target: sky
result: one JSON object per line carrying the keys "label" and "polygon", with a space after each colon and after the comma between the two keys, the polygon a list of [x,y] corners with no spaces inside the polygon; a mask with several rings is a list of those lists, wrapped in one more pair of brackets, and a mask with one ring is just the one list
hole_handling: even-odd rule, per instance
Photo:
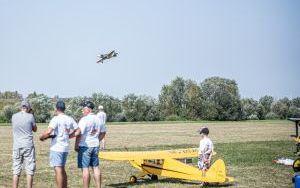
{"label": "sky", "polygon": [[[34,91],[51,96],[69,97],[80,96],[89,96],[93,93],[98,92],[120,98],[130,93],[152,96],[157,98],[164,84],[168,84],[178,76],[187,79],[194,80],[199,84],[209,77],[216,76],[235,80],[242,98],[250,97],[256,99],[266,95],[271,95],[276,99],[284,97],[294,98],[300,95],[299,71],[300,67],[300,1],[292,0],[235,0],[219,1],[209,0],[205,1],[199,0],[150,0],[118,0],[102,1],[98,0],[82,1],[75,0],[63,1],[58,0],[44,1],[22,1],[0,0],[0,91],[18,91],[25,97]],[[102,64],[96,64],[98,53],[106,53],[113,49],[119,53],[118,57],[109,60]]]}

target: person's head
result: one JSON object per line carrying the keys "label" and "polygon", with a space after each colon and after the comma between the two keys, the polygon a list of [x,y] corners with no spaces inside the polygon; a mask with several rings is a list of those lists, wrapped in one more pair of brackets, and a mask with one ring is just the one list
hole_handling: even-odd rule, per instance
{"label": "person's head", "polygon": [[201,136],[208,136],[209,132],[209,129],[206,127],[202,127],[204,128],[200,128],[198,131]]}
{"label": "person's head", "polygon": [[82,107],[82,112],[84,116],[85,116],[91,113],[94,108],[94,104],[90,101],[85,101],[82,105],[83,109]]}
{"label": "person's head", "polygon": [[21,102],[20,107],[21,111],[24,111],[29,112],[30,108],[31,110],[31,106],[30,103],[27,101],[25,100]]}
{"label": "person's head", "polygon": [[60,100],[58,102],[57,100],[56,106],[56,110],[59,112],[64,112],[65,110],[65,105],[64,101]]}
{"label": "person's head", "polygon": [[104,107],[101,105],[98,106],[99,111],[104,111]]}

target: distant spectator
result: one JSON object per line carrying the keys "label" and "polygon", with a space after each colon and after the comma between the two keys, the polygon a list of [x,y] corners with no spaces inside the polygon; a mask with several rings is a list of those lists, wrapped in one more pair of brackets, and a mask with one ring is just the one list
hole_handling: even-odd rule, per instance
{"label": "distant spectator", "polygon": [[[104,111],[104,107],[101,105],[100,104],[98,108],[99,110],[98,114],[97,112],[97,116],[100,120],[100,123],[106,127],[106,121],[107,117],[105,112]],[[101,139],[102,149],[104,149],[106,148],[106,141],[104,136],[102,140]]]}
{"label": "distant spectator", "polygon": [[19,183],[19,178],[21,173],[22,167],[23,162],[25,162],[25,166],[27,177],[27,188],[32,188],[33,178],[36,167],[36,162],[35,149],[33,141],[33,132],[37,132],[37,128],[34,117],[31,113],[28,113],[31,108],[30,104],[26,101],[22,101],[20,106],[21,112],[15,113],[12,117],[13,139],[13,188],[17,188]]}

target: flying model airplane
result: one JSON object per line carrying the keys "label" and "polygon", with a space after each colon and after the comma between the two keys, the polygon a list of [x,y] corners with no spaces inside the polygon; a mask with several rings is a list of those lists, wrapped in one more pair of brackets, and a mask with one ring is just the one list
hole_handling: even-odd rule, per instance
{"label": "flying model airplane", "polygon": [[173,150],[157,151],[146,151],[124,152],[99,152],[99,158],[108,160],[112,160],[129,161],[132,166],[140,170],[139,176],[131,176],[129,180],[130,182],[135,183],[138,178],[142,178],[147,175],[153,180],[158,180],[158,175],[168,177],[180,179],[191,180],[210,183],[226,183],[233,182],[235,178],[226,176],[226,173],[224,161],[220,159],[216,160],[206,172],[203,176],[201,169],[194,167],[186,164],[175,159],[189,158],[198,156],[198,148],[192,148],[188,149]]}
{"label": "flying model airplane", "polygon": [[97,57],[98,59],[96,63],[103,63],[104,60],[109,59],[113,57],[115,57],[119,54],[115,52],[115,50],[112,51],[107,54],[105,54],[97,55]]}

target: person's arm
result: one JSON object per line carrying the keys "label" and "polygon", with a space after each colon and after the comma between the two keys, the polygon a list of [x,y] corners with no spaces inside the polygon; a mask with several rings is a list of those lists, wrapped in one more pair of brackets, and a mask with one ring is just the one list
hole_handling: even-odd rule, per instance
{"label": "person's arm", "polygon": [[37,131],[37,128],[34,116],[32,114],[32,131],[35,132]]}
{"label": "person's arm", "polygon": [[209,150],[206,150],[204,154],[211,154],[212,153],[212,149],[207,149]]}
{"label": "person's arm", "polygon": [[80,128],[78,128],[74,130],[69,136],[70,139],[75,137],[80,136],[81,133]]}
{"label": "person's arm", "polygon": [[74,136],[76,136],[75,144],[75,148],[74,148],[77,153],[79,150],[79,145],[81,138],[81,134],[84,134],[85,132],[85,128],[86,128],[85,124],[85,120],[83,119],[81,119],[78,124],[78,127],[74,133]]}
{"label": "person's arm", "polygon": [[40,139],[42,141],[43,141],[51,137],[50,134],[51,136],[51,132],[54,130],[50,127],[49,127],[41,134]]}
{"label": "person's arm", "polygon": [[100,143],[101,141],[104,137],[105,137],[106,133],[107,132],[100,132],[99,136],[98,137]]}
{"label": "person's arm", "polygon": [[70,139],[75,137],[79,135],[80,135],[80,130],[77,123],[76,123],[74,119],[72,119],[72,132],[69,133],[69,137]]}
{"label": "person's arm", "polygon": [[81,134],[80,134],[76,136],[75,144],[75,148],[74,148],[77,153],[79,150],[79,145],[81,138]]}
{"label": "person's arm", "polygon": [[37,131],[37,127],[36,124],[33,124],[32,129],[33,132],[36,132]]}
{"label": "person's arm", "polygon": [[202,152],[203,145],[202,147],[203,144],[200,140],[198,150],[198,158],[200,158],[203,153],[202,154],[203,150]]}

